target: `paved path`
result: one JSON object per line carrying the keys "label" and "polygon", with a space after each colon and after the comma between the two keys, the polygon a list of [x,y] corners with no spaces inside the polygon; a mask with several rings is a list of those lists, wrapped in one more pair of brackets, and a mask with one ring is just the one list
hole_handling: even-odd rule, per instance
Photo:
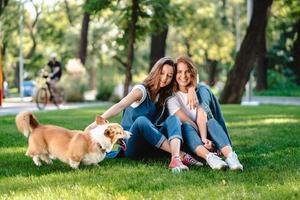
{"label": "paved path", "polygon": [[250,102],[248,102],[244,96],[242,104],[247,105],[249,103],[255,105],[255,103],[262,104],[270,104],[287,105],[296,105],[300,106],[300,97],[281,97],[275,96],[271,97],[271,96],[266,97],[260,96],[256,96],[252,97]]}
{"label": "paved path", "polygon": [[[57,110],[58,108],[54,105],[50,104],[46,106],[45,110],[41,111],[37,108],[36,104],[32,102],[28,99],[24,99],[23,102],[19,102],[21,101],[17,99],[13,99],[9,100],[6,100],[0,108],[0,116],[10,115],[14,115],[22,111],[29,111],[40,112],[52,110]],[[93,107],[103,105],[109,105],[109,102],[86,102],[84,103],[68,103],[60,106],[59,110],[60,109],[64,110],[65,109],[70,109],[88,107]]]}
{"label": "paved path", "polygon": [[[2,106],[1,108],[0,106],[0,116],[9,115],[14,115],[20,112],[21,111],[32,111],[36,112],[39,111],[35,104],[36,103],[32,103],[30,98],[24,98],[22,103],[19,98],[12,98],[10,99],[6,99]],[[244,97],[242,104],[245,105],[269,104],[291,105],[296,105],[300,106],[300,97],[252,97],[251,102],[246,101]],[[91,102],[87,103],[68,103],[64,105],[61,106],[60,109],[70,109],[88,107],[93,107],[103,105],[107,105],[110,103],[108,102]],[[53,110],[57,110],[57,107],[53,105],[47,105],[46,109],[43,111]]]}

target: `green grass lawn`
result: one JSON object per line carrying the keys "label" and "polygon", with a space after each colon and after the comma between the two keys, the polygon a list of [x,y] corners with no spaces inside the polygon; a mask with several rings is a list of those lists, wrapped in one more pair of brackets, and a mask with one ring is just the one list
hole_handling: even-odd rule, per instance
{"label": "green grass lawn", "polygon": [[[241,162],[244,166],[244,172],[220,171],[213,171],[208,167],[192,168],[187,172],[179,174],[172,174],[167,168],[169,160],[164,159],[141,161],[135,161],[124,158],[116,159],[106,159],[97,166],[81,166],[79,170],[75,170],[56,160],[53,165],[36,167],[31,159],[25,156],[27,139],[17,132],[14,121],[14,116],[0,117],[0,199],[118,199],[233,199],[300,199],[300,107],[294,106],[270,106],[266,105],[257,107],[231,106],[223,106],[223,110],[235,149],[239,156]],[[95,115],[104,111],[106,107],[97,108],[65,110],[35,113],[41,123],[47,123],[59,125],[72,129],[82,129],[93,120]],[[120,122],[120,117],[116,117],[110,121]]]}

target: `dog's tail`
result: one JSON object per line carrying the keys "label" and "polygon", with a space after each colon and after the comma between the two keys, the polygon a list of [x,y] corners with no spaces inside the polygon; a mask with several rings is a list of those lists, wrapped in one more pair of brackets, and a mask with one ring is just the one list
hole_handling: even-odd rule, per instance
{"label": "dog's tail", "polygon": [[18,129],[25,137],[29,137],[30,134],[33,130],[35,128],[39,125],[39,123],[34,115],[30,112],[24,111],[26,112],[20,112],[16,117],[16,125]]}

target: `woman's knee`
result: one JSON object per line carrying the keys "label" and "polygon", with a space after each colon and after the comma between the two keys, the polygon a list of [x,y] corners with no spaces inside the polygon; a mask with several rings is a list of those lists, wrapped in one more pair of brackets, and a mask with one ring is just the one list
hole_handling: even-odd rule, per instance
{"label": "woman's knee", "polygon": [[181,126],[182,128],[183,133],[187,133],[191,131],[196,131],[196,129],[188,122],[183,122]]}
{"label": "woman's knee", "polygon": [[135,134],[137,132],[142,132],[140,131],[145,129],[144,128],[149,126],[151,123],[151,122],[147,117],[143,116],[139,116],[133,123],[131,126],[130,131],[131,132],[133,133],[131,134]]}
{"label": "woman's knee", "polygon": [[170,115],[170,117],[169,115],[165,121],[165,123],[171,125],[175,125],[176,124],[181,125],[181,122],[178,116],[174,115]]}
{"label": "woman's knee", "polygon": [[149,121],[151,124],[151,122],[147,117],[143,116],[139,116],[134,122],[134,124],[137,124],[139,126],[147,124],[149,124]]}

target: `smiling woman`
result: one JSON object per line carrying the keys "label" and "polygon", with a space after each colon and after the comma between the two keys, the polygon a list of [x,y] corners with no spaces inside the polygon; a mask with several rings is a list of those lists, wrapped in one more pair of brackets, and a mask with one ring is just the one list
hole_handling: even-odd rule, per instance
{"label": "smiling woman", "polygon": [[[190,108],[186,103],[188,96],[188,92],[191,87],[196,85],[196,81],[197,71],[195,66],[191,59],[182,55],[176,60],[177,65],[176,82],[174,85],[174,96],[168,100],[168,108],[171,115],[175,115],[179,117],[183,124],[182,127],[183,133],[182,131],[183,138],[190,150],[198,156],[206,160],[209,166],[213,169],[223,169],[228,167],[232,170],[243,170],[243,167],[239,161],[236,154],[232,149],[231,141],[228,134],[220,107],[215,97],[207,87],[199,84],[196,91],[200,107]],[[225,156],[225,162],[211,151],[215,148]]]}

